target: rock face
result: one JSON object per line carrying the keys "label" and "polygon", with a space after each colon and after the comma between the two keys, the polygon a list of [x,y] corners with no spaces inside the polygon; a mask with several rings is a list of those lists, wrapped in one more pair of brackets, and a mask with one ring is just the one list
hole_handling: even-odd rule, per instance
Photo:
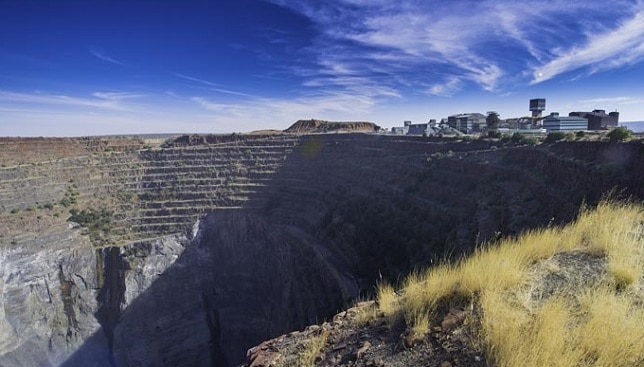
{"label": "rock face", "polygon": [[[641,144],[568,143],[536,147],[504,147],[493,141],[458,142],[361,134],[291,135],[186,136],[152,147],[137,139],[117,141],[58,139],[0,142],[0,294],[0,366],[227,366],[242,362],[246,350],[261,341],[324,319],[336,312],[361,293],[370,292],[379,276],[394,279],[415,267],[422,267],[447,251],[456,255],[471,250],[472,245],[530,227],[570,220],[584,200],[591,204],[615,187],[636,198],[644,198],[644,150]],[[52,158],[11,150],[21,144],[46,147]],[[68,222],[73,208],[78,224]]]}
{"label": "rock face", "polygon": [[336,122],[311,119],[312,120],[299,120],[283,132],[290,133],[309,134],[335,132],[377,132],[381,128],[377,125],[370,122]]}
{"label": "rock face", "polygon": [[97,298],[99,290],[96,268],[97,257],[90,243],[71,231],[67,231],[63,234],[42,239],[39,247],[35,242],[29,246],[2,246],[0,250],[0,366],[41,366],[60,365],[74,351],[82,347],[87,339],[101,327],[94,314],[98,306]]}
{"label": "rock face", "polygon": [[[344,280],[337,278],[337,270],[317,253],[304,235],[287,228],[270,224],[261,216],[235,211],[209,214],[203,221],[200,235],[184,246],[178,241],[168,239],[144,246],[126,247],[121,250],[120,260],[125,292],[117,322],[110,326],[111,330],[115,365],[153,365],[222,366],[242,360],[248,341],[258,342],[269,336],[303,326],[315,321],[318,316],[334,312],[342,301],[342,295],[351,296],[343,286]],[[75,358],[88,361],[82,348]],[[327,295],[324,300],[319,299],[319,295]]]}

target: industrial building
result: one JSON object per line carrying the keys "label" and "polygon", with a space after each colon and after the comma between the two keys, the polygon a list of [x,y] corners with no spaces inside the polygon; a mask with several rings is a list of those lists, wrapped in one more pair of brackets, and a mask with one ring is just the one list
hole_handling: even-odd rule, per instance
{"label": "industrial building", "polygon": [[602,130],[618,126],[619,114],[618,112],[612,112],[608,114],[605,113],[605,110],[596,109],[591,112],[573,112],[569,113],[569,116],[573,116],[586,118],[588,121],[588,130]]}
{"label": "industrial building", "polygon": [[588,130],[588,121],[586,118],[577,116],[559,116],[560,113],[554,112],[542,119],[543,125],[547,132],[558,131],[577,131]]}
{"label": "industrial building", "polygon": [[407,126],[408,130],[407,134],[412,135],[420,135],[427,134],[428,127],[429,123],[423,123],[419,124],[410,124]]}
{"label": "industrial building", "polygon": [[448,117],[448,126],[464,133],[469,133],[480,130],[482,127],[486,126],[486,116],[482,114],[478,113],[462,113],[464,114],[453,115]]}
{"label": "industrial building", "polygon": [[538,98],[534,99],[531,99],[529,104],[529,108],[532,113],[532,118],[535,120],[540,119],[542,116],[542,112],[545,111],[546,107],[546,99],[544,98]]}
{"label": "industrial building", "polygon": [[395,135],[406,135],[408,132],[408,126],[403,126],[405,127],[392,127],[391,129],[391,133]]}
{"label": "industrial building", "polygon": [[[530,116],[501,120],[497,118],[497,123],[491,122],[489,127],[486,121],[486,116],[480,113],[462,113],[443,118],[438,124],[434,118],[426,123],[414,124],[410,121],[404,121],[404,127],[391,127],[391,133],[398,135],[428,135],[426,136],[464,133],[466,134],[477,133],[489,129],[493,130],[497,129],[505,133],[515,132],[526,133],[539,133],[555,131],[569,131],[604,130],[617,127],[619,122],[619,112],[613,112],[606,114],[605,110],[596,109],[591,112],[570,112],[568,116],[561,116],[556,111],[545,117],[542,116],[546,108],[546,98],[534,98],[529,100]],[[497,112],[488,112],[488,114],[494,113],[498,116]]]}
{"label": "industrial building", "polygon": [[404,121],[404,127],[391,127],[391,133],[395,135],[424,135],[428,133],[428,129],[430,126],[430,122],[435,124],[435,120],[431,120],[427,123],[414,124],[410,121]]}

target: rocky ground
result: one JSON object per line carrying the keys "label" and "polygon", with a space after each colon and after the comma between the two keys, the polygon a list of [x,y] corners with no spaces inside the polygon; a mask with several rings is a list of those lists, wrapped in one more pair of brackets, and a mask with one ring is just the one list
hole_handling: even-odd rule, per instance
{"label": "rocky ground", "polygon": [[247,355],[248,359],[244,367],[295,366],[361,366],[385,367],[419,366],[438,367],[467,366],[482,367],[488,365],[481,351],[475,347],[476,343],[466,320],[471,311],[460,309],[453,309],[438,317],[426,335],[416,335],[401,321],[392,320],[377,312],[375,303],[372,301],[359,303],[354,307],[338,314],[329,322],[308,327],[302,332],[297,331],[265,342],[249,350]]}
{"label": "rocky ground", "polygon": [[[494,355],[486,353],[495,347],[486,344],[481,337],[484,309],[477,294],[472,299],[456,298],[433,309],[427,331],[422,333],[407,326],[409,322],[402,319],[402,312],[394,313],[398,320],[381,312],[375,301],[362,302],[347,310],[336,314],[330,321],[266,341],[248,351],[246,363],[238,367],[304,367],[308,366],[325,367],[335,366],[352,367],[392,367],[415,366],[442,367],[471,366],[476,367],[491,366]],[[607,285],[616,287],[619,300],[632,299],[633,313],[642,306],[642,279],[633,279],[633,283],[628,289],[615,284],[609,269],[608,261],[611,256],[587,249],[578,248],[557,253],[532,263],[527,270],[527,280],[517,289],[514,297],[524,306],[518,307],[531,315],[539,314],[539,309],[552,298],[563,297],[574,302],[577,321],[571,325],[585,322],[578,297]],[[630,364],[627,359],[621,360],[618,353],[615,365],[641,365],[641,363]],[[587,366],[606,365],[589,360]],[[616,323],[626,325],[627,320],[618,319]],[[611,307],[619,309],[618,303],[611,303]],[[618,348],[634,348],[625,344]],[[604,315],[610,318],[611,313],[607,311]],[[626,332],[625,326],[617,332]]]}

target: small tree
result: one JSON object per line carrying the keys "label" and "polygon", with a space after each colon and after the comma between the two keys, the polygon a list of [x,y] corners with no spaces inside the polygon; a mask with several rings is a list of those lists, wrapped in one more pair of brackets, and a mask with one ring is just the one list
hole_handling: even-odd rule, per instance
{"label": "small tree", "polygon": [[607,135],[607,137],[609,137],[611,142],[614,142],[627,140],[631,138],[632,136],[632,131],[623,126],[621,127],[617,127],[610,131]]}
{"label": "small tree", "polygon": [[500,121],[499,115],[496,111],[491,111],[487,113],[486,122],[486,124],[489,129],[497,129],[499,125]]}

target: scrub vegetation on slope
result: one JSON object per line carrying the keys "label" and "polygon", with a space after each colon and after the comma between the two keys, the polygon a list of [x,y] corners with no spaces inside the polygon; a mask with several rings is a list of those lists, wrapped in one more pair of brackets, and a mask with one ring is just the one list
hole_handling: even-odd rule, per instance
{"label": "scrub vegetation on slope", "polygon": [[443,308],[468,310],[464,323],[490,362],[496,366],[634,366],[644,364],[644,308],[642,302],[644,251],[644,213],[641,205],[603,202],[595,210],[583,209],[574,222],[562,228],[546,228],[528,231],[516,238],[504,240],[497,245],[482,248],[456,264],[445,264],[408,277],[398,297],[392,297],[388,286],[380,287],[379,310],[393,318],[403,317],[415,338],[422,339]]}

